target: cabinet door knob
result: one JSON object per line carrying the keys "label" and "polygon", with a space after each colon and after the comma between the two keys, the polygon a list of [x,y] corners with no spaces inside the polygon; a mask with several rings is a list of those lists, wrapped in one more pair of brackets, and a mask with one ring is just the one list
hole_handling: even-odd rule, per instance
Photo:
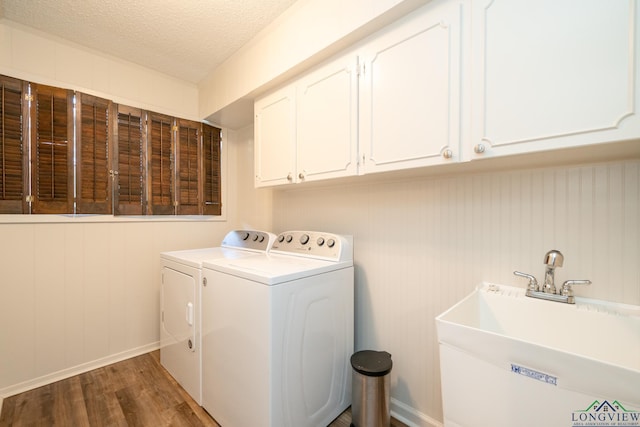
{"label": "cabinet door knob", "polygon": [[484,144],[480,144],[482,143],[475,145],[474,148],[473,147],[475,153],[480,154],[485,152],[485,148]]}
{"label": "cabinet door knob", "polygon": [[293,176],[291,172],[289,174],[288,172],[287,179],[288,181],[292,181],[293,180]]}
{"label": "cabinet door knob", "polygon": [[452,150],[448,149],[446,149],[442,151],[442,157],[446,159],[450,159],[453,157],[453,153]]}
{"label": "cabinet door knob", "polygon": [[300,172],[298,176],[299,179],[303,180],[305,178],[305,174],[302,172]]}

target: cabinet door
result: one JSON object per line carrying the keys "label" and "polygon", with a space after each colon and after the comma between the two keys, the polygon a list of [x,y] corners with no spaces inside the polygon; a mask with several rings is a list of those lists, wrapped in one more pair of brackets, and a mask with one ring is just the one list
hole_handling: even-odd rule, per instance
{"label": "cabinet door", "polygon": [[586,0],[578,2],[570,0],[481,0],[473,2],[472,19],[472,52],[473,88],[471,141],[467,149],[470,157],[512,154],[597,143],[638,137],[640,129],[637,111],[638,97],[637,37],[634,33],[637,22],[636,1]]}
{"label": "cabinet door", "polygon": [[354,54],[331,62],[303,77],[297,84],[297,181],[309,181],[357,174],[357,59]]}
{"label": "cabinet door", "polygon": [[360,90],[360,155],[363,162],[361,169],[366,173],[447,163],[459,159],[460,135],[460,97],[461,23],[462,3],[455,1],[434,1],[374,36],[363,48],[364,66],[362,72]]}
{"label": "cabinet door", "polygon": [[294,181],[295,171],[295,86],[289,85],[255,102],[255,186],[258,187],[290,183]]}

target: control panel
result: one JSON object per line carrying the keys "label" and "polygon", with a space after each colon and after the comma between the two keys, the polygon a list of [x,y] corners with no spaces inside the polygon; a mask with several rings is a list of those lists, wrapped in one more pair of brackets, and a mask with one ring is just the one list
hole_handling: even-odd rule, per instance
{"label": "control panel", "polygon": [[274,234],[268,232],[253,230],[235,230],[228,233],[223,240],[221,246],[235,248],[239,248],[264,252],[270,250],[276,238]]}
{"label": "control panel", "polygon": [[289,231],[279,234],[273,244],[271,252],[275,253],[294,254],[335,261],[352,260],[352,240],[350,236],[344,236],[321,232],[307,231]]}

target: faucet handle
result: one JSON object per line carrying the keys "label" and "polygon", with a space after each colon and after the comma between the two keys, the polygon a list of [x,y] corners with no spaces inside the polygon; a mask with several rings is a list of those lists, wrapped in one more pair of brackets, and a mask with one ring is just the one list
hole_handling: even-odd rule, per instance
{"label": "faucet handle", "polygon": [[529,281],[527,288],[528,290],[533,291],[539,291],[539,288],[537,280],[535,276],[517,271],[514,271],[513,274],[517,276],[523,277],[528,279]]}
{"label": "faucet handle", "polygon": [[561,295],[569,297],[573,296],[572,284],[573,285],[590,285],[592,282],[589,280],[568,280],[563,283],[561,291]]}

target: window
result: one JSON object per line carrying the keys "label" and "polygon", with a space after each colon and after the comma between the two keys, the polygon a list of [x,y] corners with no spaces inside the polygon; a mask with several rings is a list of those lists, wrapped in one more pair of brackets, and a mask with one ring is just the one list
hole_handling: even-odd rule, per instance
{"label": "window", "polygon": [[76,99],[76,204],[76,212],[83,214],[106,214],[111,213],[112,199],[112,181],[110,173],[111,145],[111,130],[110,121],[113,114],[113,106],[111,101],[84,94],[79,94]]}
{"label": "window", "polygon": [[148,121],[148,140],[150,153],[149,158],[150,172],[149,170],[150,206],[150,213],[155,214],[174,214],[175,188],[175,181],[173,171],[173,154],[174,150],[173,123],[173,118],[163,115],[155,113],[150,113]]}
{"label": "window", "polygon": [[116,164],[114,174],[116,178],[117,186],[115,205],[115,214],[130,215],[141,215],[146,214],[145,206],[146,194],[144,190],[145,184],[145,158],[146,136],[144,129],[145,118],[141,109],[123,106],[118,106],[117,125],[115,132]]}
{"label": "window", "polygon": [[152,215],[221,215],[220,178],[220,129],[204,124],[113,103],[109,100],[69,90],[21,81],[0,75],[0,213]]}
{"label": "window", "polygon": [[200,142],[201,132],[199,123],[185,120],[177,120],[177,136],[176,163],[178,164],[177,185],[178,214],[194,214],[198,213],[201,205],[204,206],[201,202],[202,198],[202,190],[200,186],[202,181],[200,172],[204,168],[200,164],[202,157],[202,150]]}
{"label": "window", "polygon": [[221,183],[220,172],[221,168],[220,153],[220,144],[221,140],[220,129],[203,124],[203,141],[202,148],[203,152],[202,157],[203,164],[201,181],[203,182],[203,201],[204,209],[203,214],[208,215],[221,215]]}
{"label": "window", "polygon": [[25,131],[24,118],[29,113],[25,111],[27,104],[24,100],[25,86],[22,81],[8,77],[0,76],[0,213],[22,213],[27,208],[24,190],[27,165],[25,164],[26,152],[24,132]]}

